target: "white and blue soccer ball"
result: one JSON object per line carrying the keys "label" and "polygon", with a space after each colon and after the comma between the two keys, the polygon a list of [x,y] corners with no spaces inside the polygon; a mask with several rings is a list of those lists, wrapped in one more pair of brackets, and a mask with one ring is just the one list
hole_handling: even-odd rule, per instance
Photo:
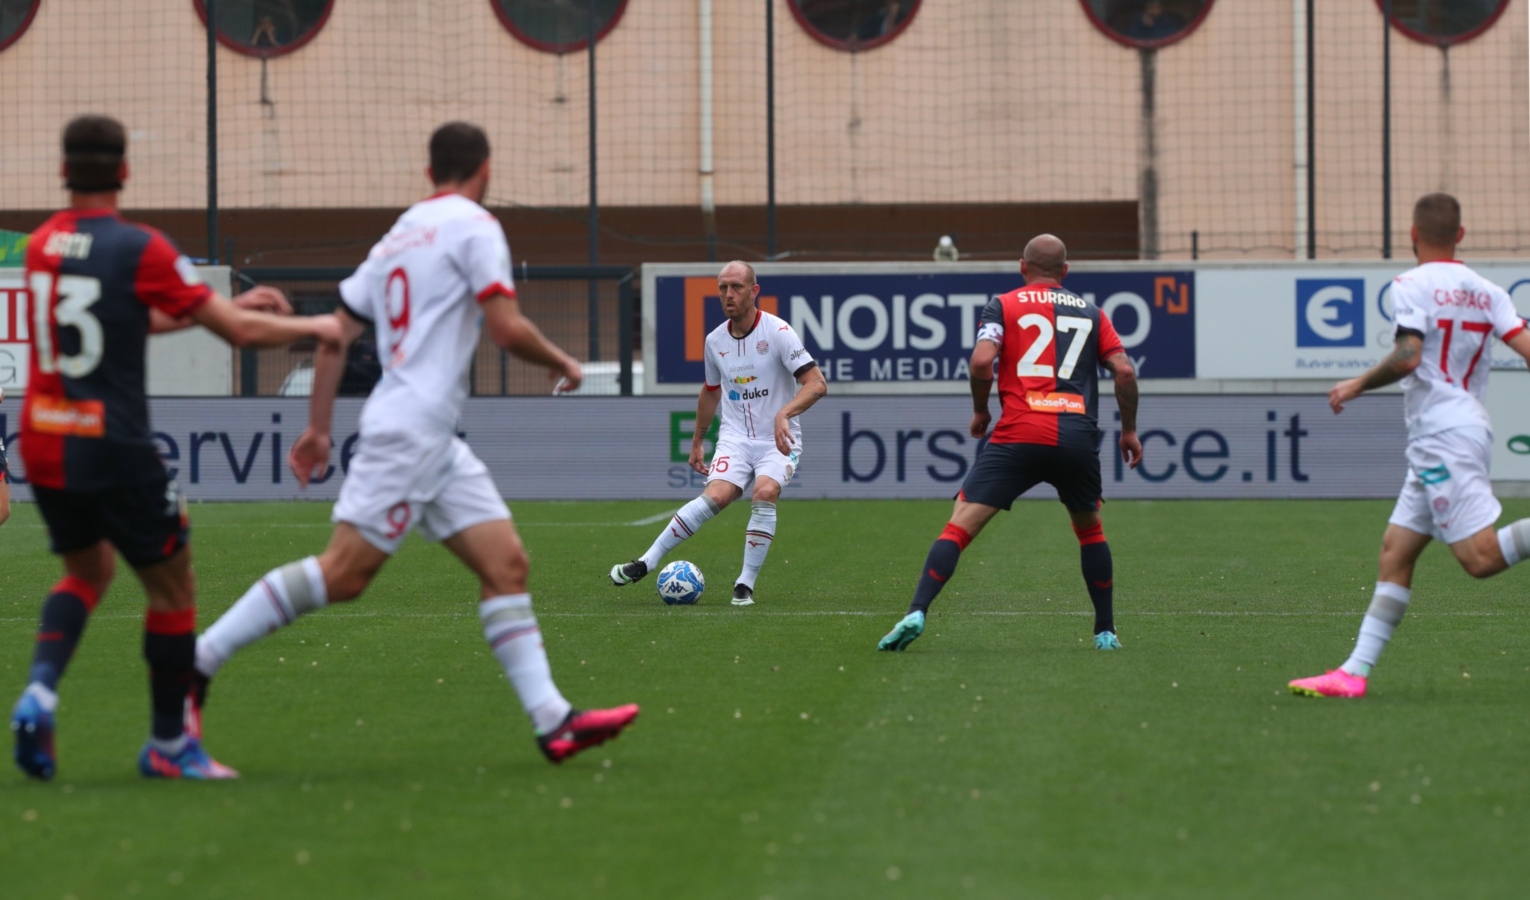
{"label": "white and blue soccer ball", "polygon": [[688,561],[676,561],[667,565],[659,572],[656,586],[657,592],[667,605],[688,605],[696,603],[704,592],[705,586],[704,578],[698,567]]}

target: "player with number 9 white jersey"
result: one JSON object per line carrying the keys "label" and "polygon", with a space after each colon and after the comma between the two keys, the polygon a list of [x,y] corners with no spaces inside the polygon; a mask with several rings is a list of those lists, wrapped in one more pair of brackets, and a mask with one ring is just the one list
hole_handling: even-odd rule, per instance
{"label": "player with number 9 white jersey", "polygon": [[497,293],[515,297],[508,245],[499,222],[477,203],[459,193],[445,192],[413,205],[372,249],[366,261],[339,288],[347,312],[374,325],[383,374],[364,406],[360,418],[360,447],[351,464],[332,518],[354,524],[373,545],[392,553],[412,527],[437,541],[481,522],[509,516],[485,466],[454,433],[468,390],[468,370],[479,343],[482,317],[478,304]]}

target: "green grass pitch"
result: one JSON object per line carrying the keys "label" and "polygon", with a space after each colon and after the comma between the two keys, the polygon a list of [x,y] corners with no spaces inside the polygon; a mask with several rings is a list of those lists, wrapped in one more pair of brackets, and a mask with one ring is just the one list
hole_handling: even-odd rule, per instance
{"label": "green grass pitch", "polygon": [[[641,702],[644,714],[625,736],[557,768],[546,763],[479,633],[473,579],[443,550],[413,538],[361,601],[319,613],[245,651],[218,678],[206,719],[208,747],[244,777],[220,784],[143,782],[133,764],[148,725],[140,593],[126,569],[96,615],[62,688],[59,777],[48,785],[0,774],[0,896],[20,898],[860,898],[1519,897],[1530,879],[1529,655],[1524,638],[1530,572],[1475,583],[1437,546],[1424,555],[1412,608],[1361,702],[1293,698],[1284,684],[1344,660],[1369,597],[1387,502],[1111,502],[1103,514],[1115,558],[1121,653],[1094,652],[1075,542],[1057,503],[1021,503],[977,540],[935,608],[927,633],[904,654],[877,654],[874,643],[902,614],[926,550],[948,515],[948,503],[787,501],[753,609],[726,603],[741,555],[746,503],[727,510],[673,557],[694,560],[710,580],[697,607],[664,607],[649,580],[617,591],[605,570],[643,551],[659,526],[627,524],[663,513],[664,503],[518,503],[515,516],[533,556],[534,597],[559,686],[579,706]],[[204,627],[265,570],[323,548],[328,504],[195,505],[193,537]],[[33,508],[23,504],[0,533],[0,674],[12,693],[23,687],[39,600],[58,574]],[[1505,517],[1530,516],[1530,501],[1508,501]]]}

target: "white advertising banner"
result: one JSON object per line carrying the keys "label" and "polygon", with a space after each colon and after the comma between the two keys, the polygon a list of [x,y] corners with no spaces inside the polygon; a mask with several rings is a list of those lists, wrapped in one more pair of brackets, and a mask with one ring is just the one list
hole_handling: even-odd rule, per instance
{"label": "white advertising banner", "polygon": [[[1139,422],[1146,460],[1135,472],[1117,461],[1114,398],[1101,398],[1101,412],[1107,431],[1101,458],[1105,498],[1391,497],[1403,481],[1405,435],[1399,396],[1363,396],[1337,417],[1317,395],[1162,395],[1143,398]],[[470,398],[458,429],[488,466],[505,498],[523,499],[688,499],[700,492],[705,479],[685,465],[694,426],[694,401],[680,397],[604,398]],[[805,450],[787,494],[807,498],[950,498],[958,490],[980,447],[967,433],[969,402],[942,396],[830,397],[803,416]],[[334,499],[356,448],[355,424],[361,400],[338,400],[332,471],[319,483],[301,492],[286,469],[285,454],[307,421],[307,401],[296,398],[229,399],[163,398],[150,401],[159,452],[189,498],[203,500]],[[17,480],[15,497],[30,498],[15,438],[17,407],[0,405],[0,423]],[[1524,455],[1496,453],[1494,466],[1511,466],[1524,466]],[[1521,411],[1515,433],[1530,445],[1530,427]],[[1043,485],[1034,495],[1055,496]]]}
{"label": "white advertising banner", "polygon": [[[1388,263],[1281,263],[1230,266],[1196,265],[1199,307],[1197,315],[1197,377],[1204,379],[1339,379],[1357,375],[1386,356],[1394,342],[1390,288],[1393,278],[1413,265],[1401,260]],[[1471,263],[1480,274],[1509,291],[1521,316],[1530,316],[1530,261]],[[1496,339],[1491,348],[1493,368],[1525,369],[1525,361]]]}

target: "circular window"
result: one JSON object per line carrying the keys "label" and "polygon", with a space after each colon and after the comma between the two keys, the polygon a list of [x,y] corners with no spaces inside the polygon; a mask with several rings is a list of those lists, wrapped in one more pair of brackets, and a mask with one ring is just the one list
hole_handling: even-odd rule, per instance
{"label": "circular window", "polygon": [[[1443,47],[1468,41],[1489,29],[1508,6],[1509,0],[1392,0],[1392,23],[1400,32],[1417,41]],[[1376,0],[1379,8],[1385,10],[1384,0]]]}
{"label": "circular window", "polygon": [[1158,48],[1177,42],[1192,33],[1207,15],[1215,0],[1081,0],[1084,11],[1096,27],[1111,39],[1128,46],[1140,48]]}
{"label": "circular window", "polygon": [[[216,24],[218,40],[225,46],[241,54],[262,58],[276,57],[295,51],[314,38],[322,29],[330,15],[334,0],[216,0]],[[205,0],[192,0],[205,27],[206,19]]]}
{"label": "circular window", "polygon": [[833,48],[855,52],[880,46],[894,40],[914,19],[922,0],[788,0],[789,8],[801,27],[817,40]]}
{"label": "circular window", "polygon": [[490,0],[492,9],[508,31],[521,41],[539,50],[556,53],[564,53],[582,50],[588,46],[591,27],[591,9],[593,4],[595,34],[597,42],[614,29],[625,11],[627,0]]}
{"label": "circular window", "polygon": [[28,28],[37,11],[40,0],[0,0],[0,50],[4,50],[19,39]]}

